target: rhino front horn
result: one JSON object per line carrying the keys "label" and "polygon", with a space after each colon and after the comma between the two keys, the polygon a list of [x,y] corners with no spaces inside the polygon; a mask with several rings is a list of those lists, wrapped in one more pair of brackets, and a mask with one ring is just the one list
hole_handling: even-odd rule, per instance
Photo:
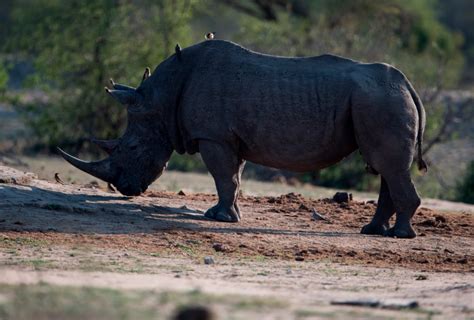
{"label": "rhino front horn", "polygon": [[94,162],[87,162],[79,159],[68,154],[58,147],[57,149],[60,153],[64,159],[77,168],[99,179],[112,183],[115,177],[111,169],[110,164],[110,160],[108,159],[103,160]]}

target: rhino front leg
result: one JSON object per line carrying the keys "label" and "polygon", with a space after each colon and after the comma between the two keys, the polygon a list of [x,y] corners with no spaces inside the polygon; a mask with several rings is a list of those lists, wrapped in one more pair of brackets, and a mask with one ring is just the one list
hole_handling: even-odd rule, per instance
{"label": "rhino front leg", "polygon": [[229,145],[207,140],[203,140],[199,142],[199,149],[203,160],[214,179],[219,199],[217,205],[207,210],[205,216],[212,219],[225,222],[238,222],[241,218],[240,211],[237,204],[238,191],[240,186],[241,176],[245,162],[237,156],[236,150]]}

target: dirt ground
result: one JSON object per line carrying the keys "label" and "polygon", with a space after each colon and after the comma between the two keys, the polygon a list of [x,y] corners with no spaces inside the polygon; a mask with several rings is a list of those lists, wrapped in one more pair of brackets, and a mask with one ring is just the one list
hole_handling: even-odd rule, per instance
{"label": "dirt ground", "polygon": [[[418,238],[411,240],[359,235],[360,228],[369,221],[376,208],[374,201],[355,201],[339,204],[330,199],[310,199],[294,193],[277,196],[240,196],[240,205],[244,220],[236,224],[219,223],[205,218],[202,213],[216,202],[216,195],[189,192],[149,191],[140,197],[130,198],[102,190],[95,185],[72,185],[40,180],[33,176],[0,165],[0,283],[11,285],[45,282],[54,285],[107,287],[122,290],[182,291],[198,289],[208,294],[221,295],[255,296],[274,299],[283,303],[269,308],[231,309],[223,303],[214,306],[223,319],[232,318],[278,319],[363,318],[474,318],[474,216],[470,206],[464,206],[461,212],[440,211],[422,207],[413,219]],[[331,304],[346,299],[376,299],[385,301],[416,300],[420,306],[414,310],[409,309],[357,307]],[[326,221],[313,219],[313,210],[325,217]],[[214,264],[204,264],[204,257],[212,257]]]}

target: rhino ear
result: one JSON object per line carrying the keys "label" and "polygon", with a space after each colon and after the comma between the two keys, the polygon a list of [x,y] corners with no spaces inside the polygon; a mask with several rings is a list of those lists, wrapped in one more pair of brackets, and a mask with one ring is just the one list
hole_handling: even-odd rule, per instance
{"label": "rhino ear", "polygon": [[105,89],[108,94],[109,94],[122,104],[125,105],[133,105],[137,103],[139,99],[139,97],[136,91],[126,90],[111,90],[106,87]]}
{"label": "rhino ear", "polygon": [[175,49],[176,56],[179,62],[180,60],[181,62],[181,48],[179,44],[176,44]]}
{"label": "rhino ear", "polygon": [[143,75],[141,83],[142,83],[147,79],[150,77],[151,73],[151,71],[149,67],[147,67],[146,66],[145,71]]}

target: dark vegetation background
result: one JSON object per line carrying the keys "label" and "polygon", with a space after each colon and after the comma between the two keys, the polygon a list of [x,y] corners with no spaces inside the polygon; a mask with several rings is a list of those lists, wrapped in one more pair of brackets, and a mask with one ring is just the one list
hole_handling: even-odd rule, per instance
{"label": "dark vegetation background", "polygon": [[[428,121],[425,136],[425,156],[432,166],[429,175],[415,178],[423,196],[474,202],[474,95],[472,90],[474,81],[474,1],[466,0],[437,1],[433,0],[220,0],[108,0],[86,1],[34,0],[2,0],[0,5],[0,94],[3,108],[20,115],[27,130],[7,132],[0,142],[0,153],[54,153],[55,146],[60,145],[72,152],[98,156],[100,152],[89,143],[89,137],[114,138],[120,135],[126,123],[126,114],[122,107],[112,101],[103,91],[110,77],[119,82],[137,86],[145,66],[154,67],[173,52],[176,42],[184,47],[202,40],[205,33],[216,30],[217,38],[232,40],[257,51],[288,56],[307,56],[331,53],[369,62],[381,61],[393,64],[407,75],[421,95],[426,108]],[[365,190],[378,190],[378,179],[365,173],[364,164],[357,152],[340,164],[320,171],[297,175],[249,164],[245,172],[246,176],[258,179],[306,182],[324,186]],[[184,171],[206,171],[199,156],[173,156],[169,168]],[[0,113],[5,120],[11,113]],[[8,121],[2,121],[2,126],[8,126]]]}

